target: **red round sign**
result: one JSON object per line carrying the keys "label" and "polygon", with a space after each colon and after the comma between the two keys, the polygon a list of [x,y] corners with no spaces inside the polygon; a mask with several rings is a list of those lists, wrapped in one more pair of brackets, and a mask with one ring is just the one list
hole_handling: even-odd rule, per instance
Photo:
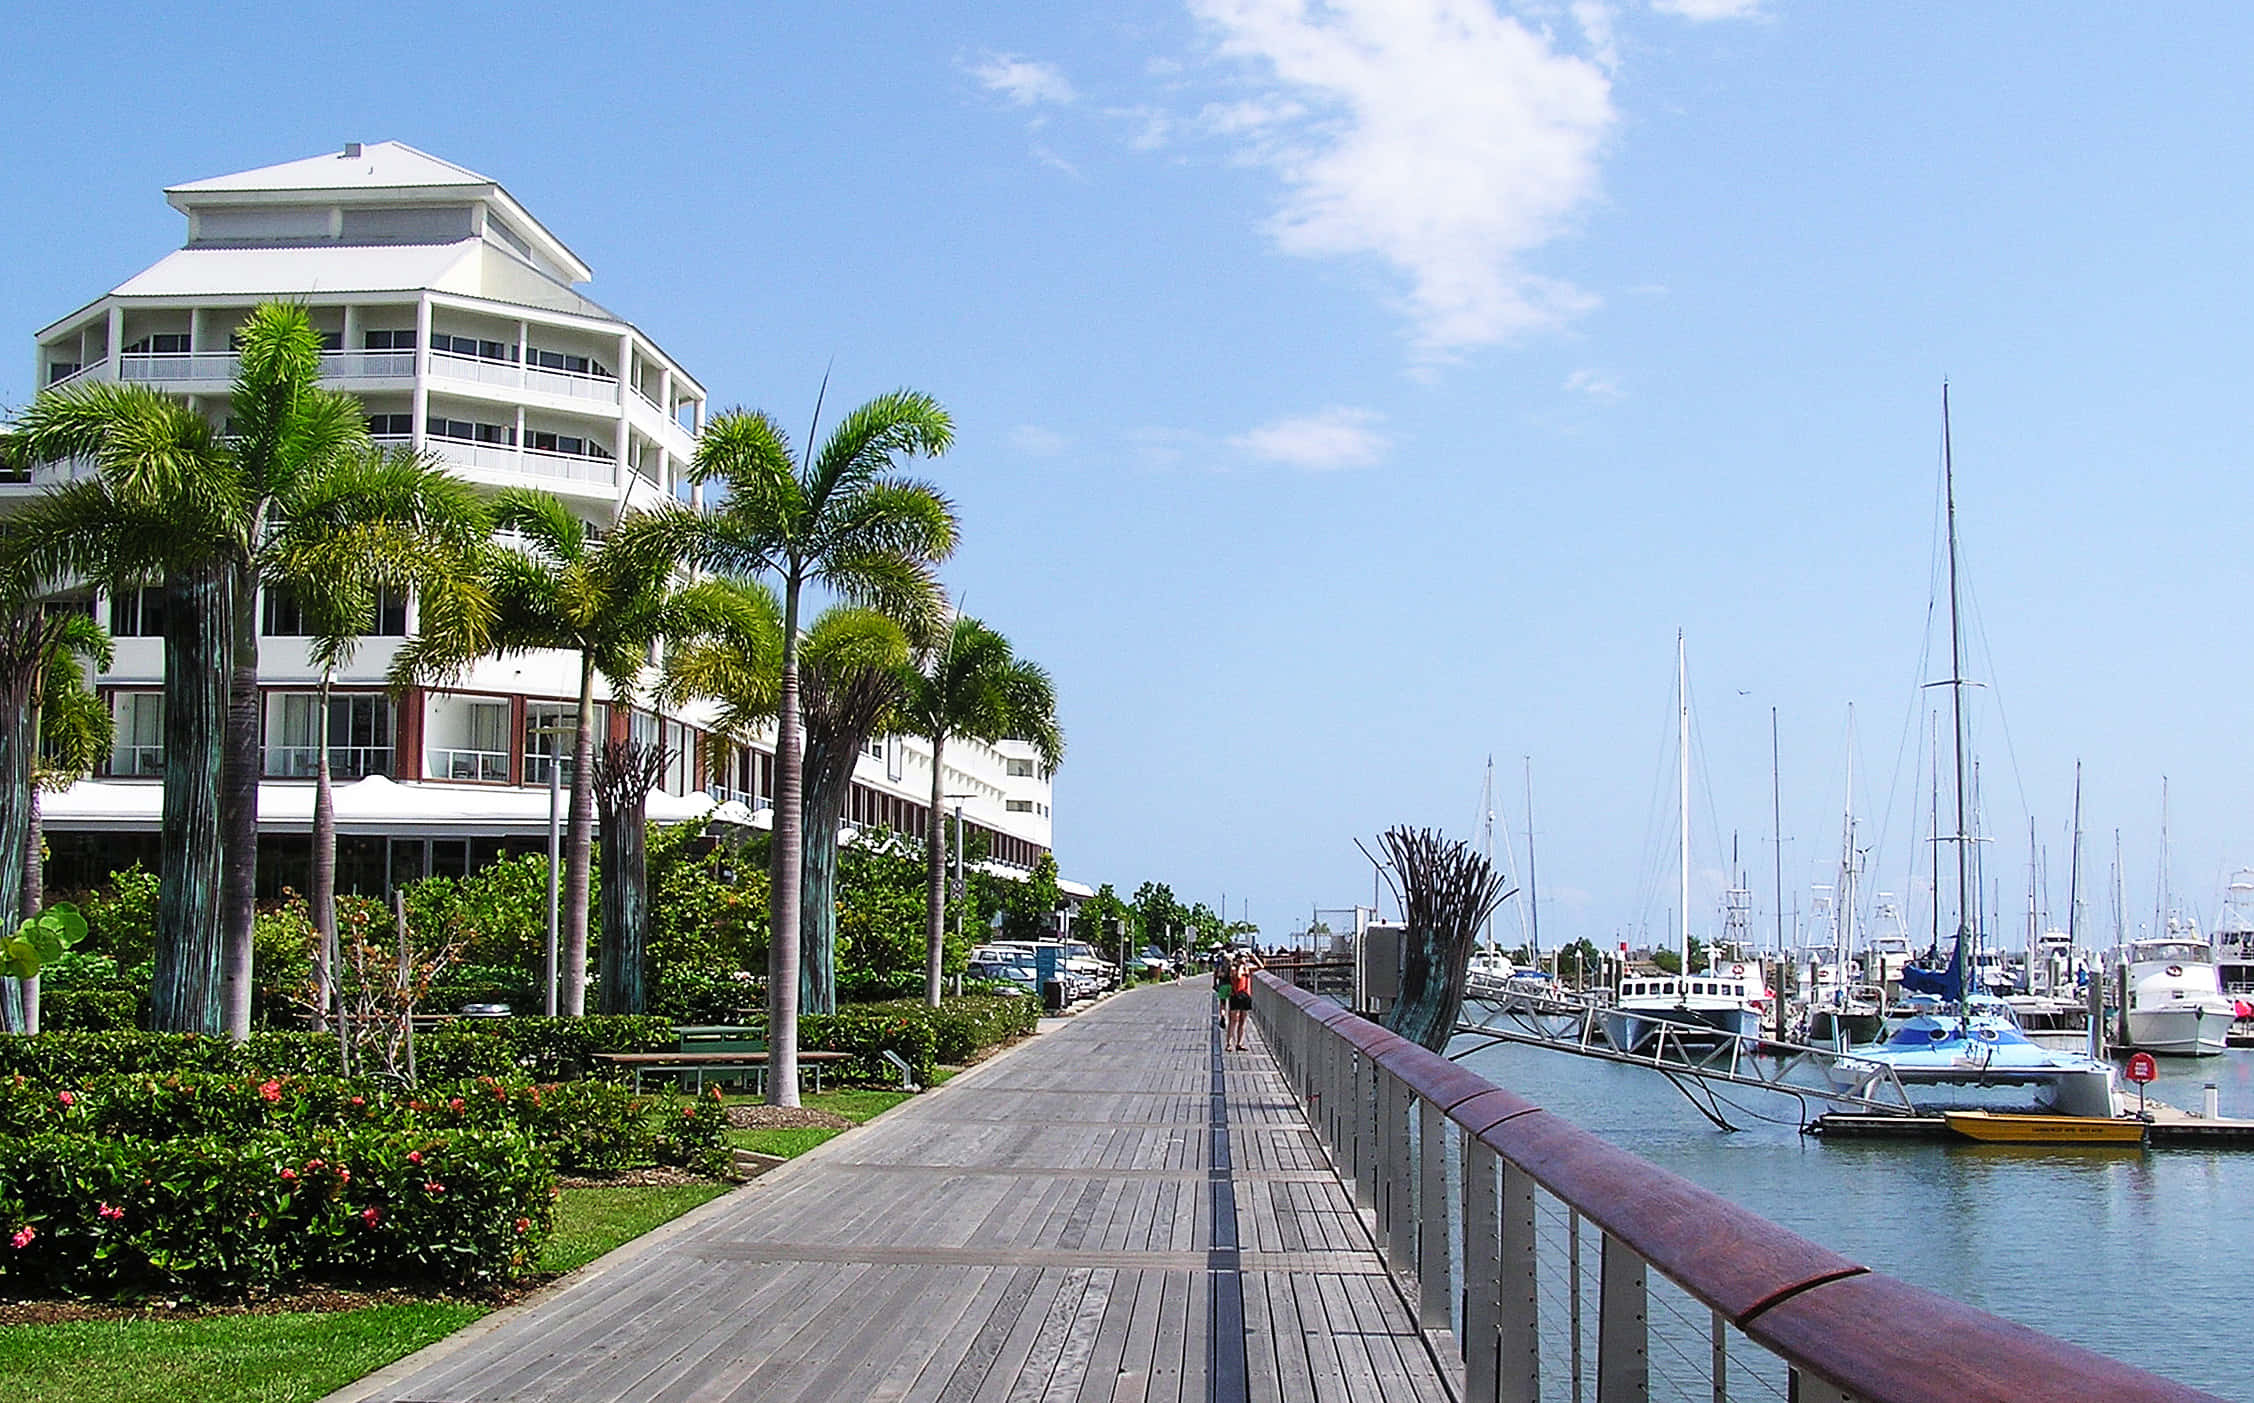
{"label": "red round sign", "polygon": [[2152,1082],[2157,1078],[2158,1071],[2156,1061],[2149,1053],[2137,1052],[2132,1055],[2127,1064],[2125,1075],[2130,1082],[2141,1084]]}

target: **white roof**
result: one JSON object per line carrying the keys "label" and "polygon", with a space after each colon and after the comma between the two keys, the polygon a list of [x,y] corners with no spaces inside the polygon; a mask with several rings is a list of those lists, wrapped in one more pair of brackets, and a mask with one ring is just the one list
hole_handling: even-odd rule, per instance
{"label": "white roof", "polygon": [[167,187],[166,195],[294,190],[384,190],[438,187],[498,187],[489,177],[395,141],[362,144],[357,158],[331,153]]}
{"label": "white roof", "polygon": [[260,248],[188,248],[175,251],[113,290],[113,295],[131,297],[187,297],[230,294],[271,295],[279,291],[356,293],[431,289],[475,292],[474,279],[466,278],[481,241],[472,239],[446,245],[392,246],[324,246]]}

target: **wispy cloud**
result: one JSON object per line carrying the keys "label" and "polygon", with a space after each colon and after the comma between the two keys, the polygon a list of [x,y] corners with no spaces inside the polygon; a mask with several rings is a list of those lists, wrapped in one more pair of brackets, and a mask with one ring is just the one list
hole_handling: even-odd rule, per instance
{"label": "wispy cloud", "polygon": [[1623,392],[1616,379],[1609,373],[1583,368],[1570,372],[1563,385],[1567,392],[1580,395],[1592,400],[1610,401],[1622,398]]}
{"label": "wispy cloud", "polygon": [[1526,257],[1560,235],[1598,192],[1598,156],[1615,119],[1607,73],[1610,15],[1581,21],[1599,58],[1574,56],[1485,0],[1335,0],[1317,9],[1299,0],[1189,0],[1223,56],[1243,61],[1252,92],[1243,100],[1205,113],[1208,128],[1230,133],[1245,155],[1277,172],[1285,192],[1269,228],[1281,249],[1308,257],[1375,256],[1407,281],[1405,301],[1421,351],[1435,359],[1562,322],[1594,304],[1590,294],[1528,268]]}
{"label": "wispy cloud", "polygon": [[1053,64],[1006,54],[988,54],[969,68],[970,73],[982,86],[1016,106],[1067,105],[1077,100],[1077,93],[1061,70]]}
{"label": "wispy cloud", "polygon": [[1274,421],[1229,439],[1230,445],[1260,460],[1311,471],[1326,471],[1371,466],[1383,456],[1388,444],[1374,428],[1380,417],[1369,410],[1335,407],[1310,415]]}
{"label": "wispy cloud", "polygon": [[1612,7],[1603,0],[1573,0],[1570,12],[1590,50],[1591,58],[1609,74],[1616,73],[1619,67],[1619,52],[1614,28]]}
{"label": "wispy cloud", "polygon": [[1761,0],[1652,0],[1652,9],[1658,13],[1671,15],[1696,22],[1707,22],[1760,17],[1761,11]]}
{"label": "wispy cloud", "polygon": [[1048,459],[1060,456],[1069,444],[1065,436],[1053,430],[1036,425],[1026,424],[1015,427],[1008,432],[1008,441],[1017,452],[1027,457]]}

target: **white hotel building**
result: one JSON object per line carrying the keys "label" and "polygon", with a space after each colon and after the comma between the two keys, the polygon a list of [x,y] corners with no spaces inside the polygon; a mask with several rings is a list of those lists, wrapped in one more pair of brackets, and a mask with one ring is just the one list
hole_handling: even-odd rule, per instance
{"label": "white hotel building", "polygon": [[[592,271],[494,180],[388,141],[173,187],[164,193],[188,221],[185,246],[37,333],[37,384],[53,388],[98,379],[155,385],[223,419],[234,365],[230,335],[256,304],[283,299],[305,305],[324,340],[324,384],[360,397],[376,440],[425,448],[478,488],[537,487],[557,494],[599,530],[625,512],[692,495],[682,476],[708,412],[707,389],[647,335],[579,292]],[[337,783],[340,886],[372,892],[424,874],[461,874],[509,851],[545,849],[557,735],[575,711],[577,662],[561,652],[485,661],[456,684],[391,696],[383,682],[399,640],[416,628],[412,598],[387,606],[320,718],[314,668],[291,600],[271,591],[260,603],[266,777],[260,788],[261,894],[306,883],[316,747],[327,745]],[[43,803],[57,887],[93,880],[135,858],[156,866],[162,756],[161,591],[96,594],[91,604],[116,637],[116,665],[95,680],[115,711],[118,743],[106,772]],[[1050,845],[1050,782],[1027,746],[950,744],[943,788],[1002,865],[1028,868]],[[731,799],[757,813],[772,795],[772,736],[736,758],[724,784],[700,788],[709,743],[696,714],[663,716],[597,693],[605,733],[664,739],[675,761],[649,811],[657,821],[688,821]],[[911,738],[876,741],[861,761],[847,821],[922,835],[931,781],[929,747]],[[68,468],[41,469],[28,481],[0,482],[0,506],[38,492]]]}

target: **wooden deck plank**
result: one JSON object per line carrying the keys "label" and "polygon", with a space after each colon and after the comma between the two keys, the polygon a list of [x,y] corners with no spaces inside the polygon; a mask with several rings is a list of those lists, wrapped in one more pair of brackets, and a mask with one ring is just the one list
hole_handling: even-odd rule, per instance
{"label": "wooden deck plank", "polygon": [[[590,1272],[533,1309],[447,1347],[363,1398],[414,1402],[809,1403],[828,1398],[923,1403],[1205,1403],[1216,1259],[1212,1254],[1211,999],[1195,982],[1132,992],[1074,1017],[1018,1050],[890,1113],[652,1243],[627,1269]],[[1361,1398],[1446,1399],[1446,1388],[1375,1255],[1369,1233],[1264,1049],[1222,1057],[1249,1385],[1261,1403]]]}

